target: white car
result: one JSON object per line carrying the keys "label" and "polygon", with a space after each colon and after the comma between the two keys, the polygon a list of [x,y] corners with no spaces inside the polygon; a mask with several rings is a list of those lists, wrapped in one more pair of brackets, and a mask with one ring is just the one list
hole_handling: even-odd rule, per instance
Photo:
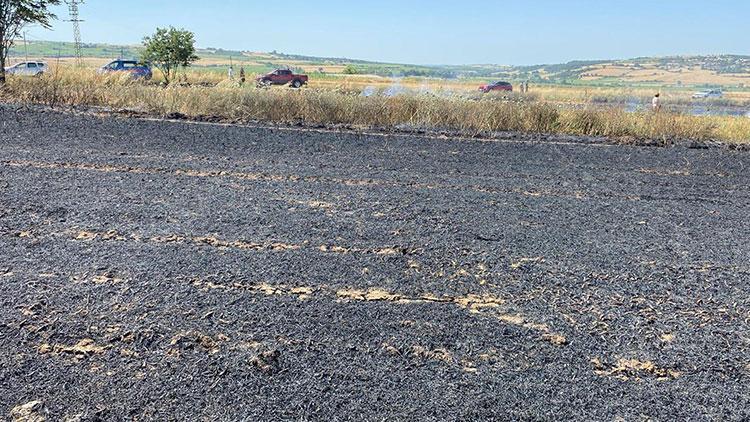
{"label": "white car", "polygon": [[5,69],[6,74],[10,75],[29,76],[38,76],[44,74],[48,69],[47,64],[43,62],[30,61],[28,62],[22,62],[17,64],[13,66],[7,67]]}
{"label": "white car", "polygon": [[723,94],[721,90],[704,90],[706,91],[701,91],[696,93],[691,97],[695,99],[712,98],[722,98]]}

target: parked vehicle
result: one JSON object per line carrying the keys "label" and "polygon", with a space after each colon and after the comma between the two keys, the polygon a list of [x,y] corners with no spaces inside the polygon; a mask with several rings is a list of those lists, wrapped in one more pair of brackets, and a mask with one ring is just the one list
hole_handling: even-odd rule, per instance
{"label": "parked vehicle", "polygon": [[258,86],[281,85],[289,85],[294,88],[299,88],[308,83],[308,76],[303,74],[294,74],[291,70],[283,69],[278,69],[268,74],[257,77],[256,80]]}
{"label": "parked vehicle", "polygon": [[494,83],[486,85],[481,85],[478,90],[484,93],[488,93],[492,91],[503,91],[512,92],[513,90],[512,84],[503,81],[499,81]]}
{"label": "parked vehicle", "polygon": [[721,90],[715,89],[713,90],[708,90],[696,92],[692,97],[694,99],[719,98],[723,98],[723,93]]}
{"label": "parked vehicle", "polygon": [[13,66],[7,67],[5,69],[6,74],[10,75],[29,76],[39,76],[43,74],[48,71],[48,67],[46,63],[37,61],[28,61],[19,63]]}
{"label": "parked vehicle", "polygon": [[150,80],[153,75],[151,68],[148,64],[140,63],[134,60],[118,60],[113,61],[106,65],[100,68],[99,72],[103,74],[115,72],[125,72],[129,73],[133,79],[139,79]]}

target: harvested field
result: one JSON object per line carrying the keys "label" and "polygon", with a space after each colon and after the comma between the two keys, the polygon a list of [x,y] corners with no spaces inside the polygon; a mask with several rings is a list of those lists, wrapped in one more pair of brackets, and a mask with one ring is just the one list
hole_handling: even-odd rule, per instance
{"label": "harvested field", "polygon": [[347,420],[566,420],[738,420],[750,418],[750,222],[750,155],[742,151],[605,145],[586,141],[473,140],[194,124],[0,108],[0,415],[47,414],[49,420]]}

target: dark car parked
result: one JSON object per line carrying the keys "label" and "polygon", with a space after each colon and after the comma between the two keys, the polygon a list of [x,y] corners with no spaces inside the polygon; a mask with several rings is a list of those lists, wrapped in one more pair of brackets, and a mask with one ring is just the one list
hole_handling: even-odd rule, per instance
{"label": "dark car parked", "polygon": [[486,93],[493,91],[505,91],[512,92],[513,90],[512,84],[507,82],[499,81],[494,83],[486,85],[479,86],[479,91]]}
{"label": "dark car parked", "polygon": [[104,66],[100,69],[100,73],[122,72],[126,72],[130,73],[133,79],[141,79],[150,80],[153,75],[151,68],[148,64],[140,63],[134,60],[115,60]]}

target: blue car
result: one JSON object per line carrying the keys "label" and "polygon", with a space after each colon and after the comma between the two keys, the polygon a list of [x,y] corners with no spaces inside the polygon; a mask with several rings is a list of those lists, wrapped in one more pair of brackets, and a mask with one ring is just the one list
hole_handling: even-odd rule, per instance
{"label": "blue car", "polygon": [[122,72],[126,72],[130,73],[133,79],[139,79],[150,80],[153,75],[151,68],[147,65],[133,60],[115,60],[100,68],[100,73]]}

